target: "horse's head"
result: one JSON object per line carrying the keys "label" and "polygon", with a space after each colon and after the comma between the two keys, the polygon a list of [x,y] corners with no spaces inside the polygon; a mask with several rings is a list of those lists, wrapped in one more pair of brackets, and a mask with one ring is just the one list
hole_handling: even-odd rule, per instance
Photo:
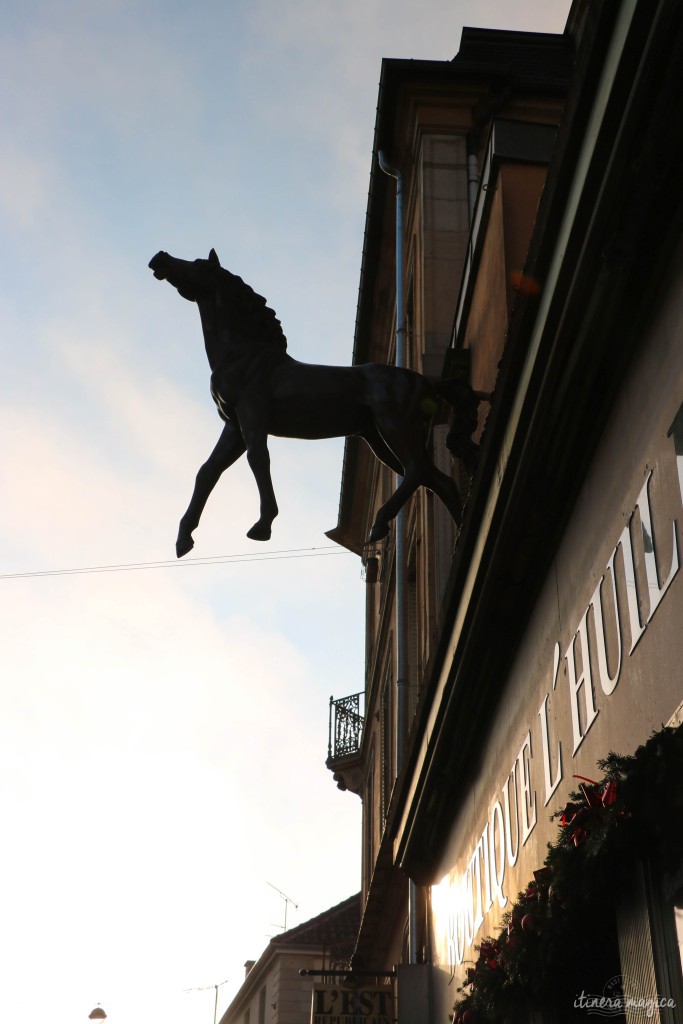
{"label": "horse's head", "polygon": [[180,295],[189,301],[198,302],[209,293],[215,290],[218,276],[216,272],[222,269],[216,251],[212,249],[207,259],[199,259],[192,261],[188,261],[176,258],[163,251],[158,252],[149,263],[149,267],[153,272],[156,279],[166,280],[175,287]]}
{"label": "horse's head", "polygon": [[176,258],[163,251],[156,254],[148,264],[158,280],[166,280],[173,285],[182,297],[198,304],[205,337],[210,333],[216,341],[220,329],[228,325],[232,335],[244,341],[273,344],[285,352],[287,343],[280,322],[271,308],[267,306],[265,298],[258,294],[239,277],[221,266],[216,252],[212,248],[207,259],[188,261]]}

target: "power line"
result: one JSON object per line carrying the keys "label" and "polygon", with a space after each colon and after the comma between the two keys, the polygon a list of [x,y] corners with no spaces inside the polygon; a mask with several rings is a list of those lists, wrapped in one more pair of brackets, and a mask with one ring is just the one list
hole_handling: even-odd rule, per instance
{"label": "power line", "polygon": [[187,993],[190,992],[207,991],[221,987],[227,983],[230,979],[227,979],[219,983],[206,986],[194,987],[182,990]]}
{"label": "power line", "polygon": [[279,551],[263,553],[257,552],[228,555],[208,556],[179,560],[163,560],[152,562],[129,563],[48,570],[41,570],[0,574],[0,580],[35,578],[117,572],[124,572],[206,565],[231,564],[302,558],[325,557],[352,553],[335,545],[302,549],[287,549]]}
{"label": "power line", "polygon": [[219,988],[228,983],[229,979],[223,981],[214,985],[198,987],[183,990],[186,992],[208,991],[210,989],[215,989],[214,1014],[214,1024],[216,1024],[217,1020],[218,992]]}

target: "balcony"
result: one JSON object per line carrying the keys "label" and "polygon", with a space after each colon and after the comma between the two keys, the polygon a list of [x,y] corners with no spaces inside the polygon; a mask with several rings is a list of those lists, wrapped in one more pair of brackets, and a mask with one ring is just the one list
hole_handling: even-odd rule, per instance
{"label": "balcony", "polygon": [[361,759],[360,755],[362,742],[364,721],[362,710],[363,693],[359,693],[339,699],[330,698],[328,754],[326,765],[333,773],[333,777],[339,789],[360,794],[362,779]]}

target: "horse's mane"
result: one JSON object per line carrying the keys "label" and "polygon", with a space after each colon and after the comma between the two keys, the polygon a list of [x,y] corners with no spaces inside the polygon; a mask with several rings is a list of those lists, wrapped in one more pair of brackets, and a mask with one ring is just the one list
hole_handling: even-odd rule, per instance
{"label": "horse's mane", "polygon": [[256,292],[238,276],[221,267],[219,277],[219,286],[221,294],[226,302],[231,316],[239,325],[242,331],[253,341],[270,343],[285,351],[288,345],[280,321],[272,308],[267,305],[267,300]]}

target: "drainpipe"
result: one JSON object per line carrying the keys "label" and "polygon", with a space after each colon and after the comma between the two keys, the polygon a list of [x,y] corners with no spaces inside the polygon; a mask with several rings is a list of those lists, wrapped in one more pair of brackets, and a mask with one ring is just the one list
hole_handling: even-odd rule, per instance
{"label": "drainpipe", "polygon": [[[406,615],[406,563],[405,540],[405,508],[401,508],[396,518],[395,571],[396,588],[395,593],[396,608],[397,658],[397,719],[396,774],[400,775],[402,768],[407,735],[406,709],[407,673]],[[382,151],[378,155],[379,165],[383,172],[396,179],[396,342],[395,365],[400,368],[406,366],[406,330],[403,295],[403,179],[399,170],[388,163]],[[402,481],[402,477],[397,476],[397,485]]]}
{"label": "drainpipe", "polygon": [[[397,777],[401,773],[407,741],[407,706],[408,670],[406,622],[407,572],[405,540],[405,506],[399,510],[396,518],[395,571],[396,590],[397,676],[396,690],[397,702],[397,730],[396,765]],[[396,271],[396,350],[395,365],[401,368],[406,366],[406,327],[404,305],[403,262],[403,178],[399,169],[389,164],[381,150],[378,154],[379,166],[383,172],[396,179],[396,238],[395,249]],[[409,930],[409,964],[417,964],[417,890],[414,882],[409,879],[408,908]],[[397,484],[401,483],[402,477],[397,477]]]}

